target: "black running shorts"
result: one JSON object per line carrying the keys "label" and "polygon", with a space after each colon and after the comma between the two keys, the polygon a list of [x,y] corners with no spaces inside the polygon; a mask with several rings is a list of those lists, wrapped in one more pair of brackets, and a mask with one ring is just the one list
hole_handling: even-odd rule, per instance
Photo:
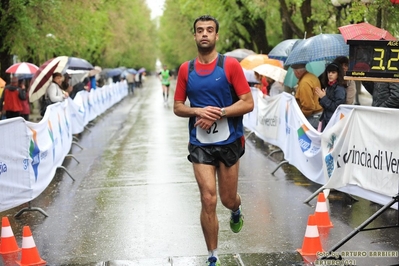
{"label": "black running shorts", "polygon": [[227,167],[234,165],[245,152],[245,140],[244,135],[232,143],[224,145],[219,145],[197,146],[189,143],[188,148],[189,154],[187,157],[189,161],[193,163],[206,164],[218,166],[220,162],[224,163]]}

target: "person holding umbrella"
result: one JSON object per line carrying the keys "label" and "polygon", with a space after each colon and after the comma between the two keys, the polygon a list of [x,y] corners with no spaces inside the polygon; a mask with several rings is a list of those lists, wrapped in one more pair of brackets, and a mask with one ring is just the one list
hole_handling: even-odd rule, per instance
{"label": "person holding umbrella", "polygon": [[322,113],[323,109],[319,102],[317,93],[315,95],[314,89],[317,87],[321,87],[319,79],[313,74],[307,71],[305,64],[291,64],[294,74],[298,80],[298,83],[295,95],[295,98],[302,112],[312,126],[317,129],[319,122],[320,117]]}
{"label": "person holding umbrella", "polygon": [[63,80],[63,76],[60,72],[55,72],[52,76],[52,82],[47,89],[45,97],[46,97],[53,103],[60,102],[64,100],[69,97],[69,96],[68,92],[64,91],[61,86]]}
{"label": "person holding umbrella", "polygon": [[51,84],[47,87],[45,94],[42,98],[42,100],[40,103],[41,107],[40,109],[40,113],[43,117],[44,116],[47,106],[57,102],[61,102],[67,98],[69,97],[69,96],[68,92],[64,91],[61,86],[63,80],[63,76],[60,72],[56,72],[52,74],[52,80]]}

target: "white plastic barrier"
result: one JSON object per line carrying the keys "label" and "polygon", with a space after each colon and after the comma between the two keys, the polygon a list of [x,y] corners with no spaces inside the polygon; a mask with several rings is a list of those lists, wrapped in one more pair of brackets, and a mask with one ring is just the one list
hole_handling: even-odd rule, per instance
{"label": "white plastic barrier", "polygon": [[[72,145],[72,135],[84,131],[84,126],[127,95],[127,84],[123,82],[99,88],[90,92],[84,91],[78,93],[74,100],[70,99],[60,103],[53,104],[48,107],[44,117],[39,123],[29,122],[20,117],[0,121],[0,138],[1,142],[0,159],[0,211],[4,211],[30,201],[40,195],[50,183],[58,167],[61,166]],[[99,101],[98,106],[93,106]]]}
{"label": "white plastic barrier", "polygon": [[[263,140],[280,148],[284,153],[284,159],[299,170],[309,179],[328,188],[332,188],[358,196],[384,205],[391,201],[393,196],[398,194],[399,186],[399,146],[395,144],[399,142],[399,125],[395,122],[399,114],[399,110],[393,109],[348,105],[343,105],[338,108],[323,133],[318,132],[311,126],[303,115],[294,97],[286,92],[273,97],[264,98],[253,90],[253,96],[256,103],[256,110],[244,116],[244,125]],[[362,162],[356,163],[343,163],[345,154],[354,153],[358,156],[369,156],[369,161],[380,159],[378,167],[362,165]],[[256,112],[256,119],[253,117]]]}

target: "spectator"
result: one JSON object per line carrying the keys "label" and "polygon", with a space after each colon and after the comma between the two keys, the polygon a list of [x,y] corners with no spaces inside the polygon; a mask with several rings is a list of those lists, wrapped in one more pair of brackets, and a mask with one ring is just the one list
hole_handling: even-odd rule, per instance
{"label": "spectator", "polygon": [[[26,98],[25,100],[21,100],[22,108],[22,110],[20,114],[26,121],[29,121],[30,111],[31,111],[30,107],[29,98],[29,93],[26,93]],[[21,79],[20,81],[19,79],[19,85],[17,85],[21,88],[26,88],[25,83],[25,79]],[[28,92],[28,89],[26,89],[26,92]]]}
{"label": "spectator", "polygon": [[[6,87],[6,82],[1,78],[0,79],[0,96],[1,98],[5,85]],[[6,119],[4,112],[3,115],[0,110],[0,120],[5,119]]]}
{"label": "spectator", "polygon": [[284,85],[279,82],[274,80],[274,79],[267,77],[266,76],[266,80],[268,84],[268,88],[267,89],[269,93],[269,96],[274,96],[279,94],[284,91]]}
{"label": "spectator", "polygon": [[5,112],[6,119],[7,118],[11,118],[20,116],[23,109],[22,104],[22,100],[26,100],[26,92],[25,87],[21,88],[18,87],[19,83],[18,82],[18,78],[14,76],[14,77],[11,78],[11,84],[6,86],[5,87],[1,96],[0,101],[0,112]]}
{"label": "spectator", "polygon": [[76,95],[79,91],[81,91],[85,90],[89,92],[90,90],[90,79],[87,77],[86,77],[82,80],[84,81],[79,82],[73,86],[73,89],[70,95],[71,98],[74,99]]}
{"label": "spectator", "polygon": [[52,103],[60,102],[66,99],[69,95],[67,91],[62,90],[61,86],[63,78],[62,74],[58,72],[57,72],[52,75],[52,82],[48,87],[46,91],[45,97],[49,99]]}
{"label": "spectator", "polygon": [[127,73],[126,78],[128,85],[128,93],[130,94],[134,94],[135,80],[135,75],[130,73]]}
{"label": "spectator", "polygon": [[298,80],[298,83],[295,95],[295,98],[302,112],[312,126],[317,129],[319,122],[319,120],[323,110],[322,106],[320,105],[318,95],[313,91],[317,87],[321,87],[319,79],[313,74],[307,71],[305,64],[295,64],[291,66],[293,70],[294,74]]}
{"label": "spectator", "polygon": [[71,93],[73,88],[72,87],[70,83],[71,77],[68,73],[65,73],[63,77],[63,79],[61,84],[61,88],[66,92],[69,94]]}
{"label": "spectator", "polygon": [[322,77],[323,83],[328,85],[323,89],[319,87],[315,87],[315,92],[319,98],[320,103],[323,108],[323,112],[320,119],[321,124],[318,131],[322,132],[325,128],[338,106],[346,103],[346,91],[344,85],[343,73],[341,65],[334,63],[330,63],[326,68]]}
{"label": "spectator", "polygon": [[372,102],[372,106],[378,107],[395,108],[399,108],[399,83],[395,82],[363,82],[365,89],[371,94],[373,99]]}
{"label": "spectator", "polygon": [[[355,104],[355,99],[357,91],[356,90],[356,85],[354,80],[349,80],[344,83],[344,86],[346,90],[346,104]],[[345,74],[348,69],[349,61],[348,57],[344,56],[340,56],[335,59],[334,60],[333,62],[338,64],[342,67],[343,73],[344,76]]]}

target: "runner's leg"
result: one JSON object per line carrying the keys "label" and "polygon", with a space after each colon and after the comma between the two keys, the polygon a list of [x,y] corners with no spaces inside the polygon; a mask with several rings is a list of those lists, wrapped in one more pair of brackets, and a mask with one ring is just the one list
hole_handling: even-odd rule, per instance
{"label": "runner's leg", "polygon": [[218,181],[219,193],[222,204],[227,208],[233,211],[237,210],[241,204],[241,200],[237,192],[238,186],[238,182],[239,160],[235,164],[230,167],[226,167],[221,161],[217,171],[218,177]]}
{"label": "runner's leg", "polygon": [[200,217],[201,225],[208,250],[209,251],[215,250],[217,248],[218,238],[218,233],[219,227],[217,215],[216,210],[217,199],[216,184],[216,167],[212,165],[201,164],[193,163],[194,172],[197,183],[199,187],[201,199],[201,212]]}

